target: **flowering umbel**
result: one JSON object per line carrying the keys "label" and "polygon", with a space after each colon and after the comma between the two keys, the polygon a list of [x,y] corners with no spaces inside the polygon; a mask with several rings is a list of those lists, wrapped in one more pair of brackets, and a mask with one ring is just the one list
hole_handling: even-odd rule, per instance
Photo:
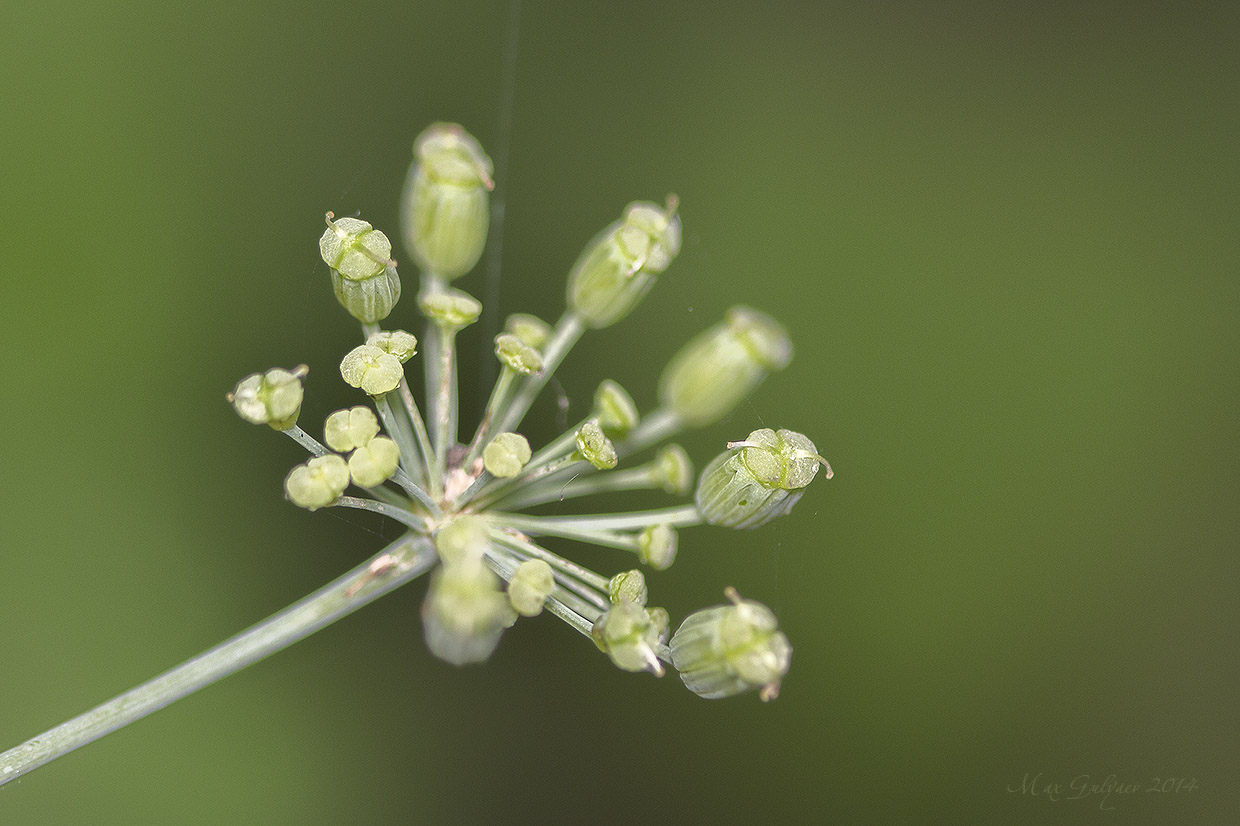
{"label": "flowering umbel", "polygon": [[[404,193],[399,234],[422,273],[416,306],[428,323],[420,340],[404,330],[379,328],[400,299],[401,288],[387,235],[357,217],[335,219],[331,212],[319,243],[338,302],[362,323],[363,339],[338,364],[342,380],[369,396],[374,408],[358,405],[328,415],[321,442],[297,424],[307,368],[275,369],[245,377],[228,397],[243,418],[286,433],[312,454],[285,478],[286,497],[301,508],[352,507],[380,513],[400,522],[430,555],[425,567],[435,566],[421,613],[426,642],[434,655],[456,665],[485,661],[517,618],[551,613],[588,637],[622,670],[663,674],[665,664],[675,667],[690,691],[714,699],[757,689],[764,700],[773,699],[790,664],[791,648],[771,609],[726,590],[731,604],[692,613],[669,640],[669,612],[649,605],[646,578],[639,568],[601,575],[548,549],[543,538],[574,540],[610,548],[657,572],[672,565],[680,548],[679,529],[704,524],[740,529],[757,527],[789,512],[821,467],[832,473],[810,438],[790,430],[756,429],[710,462],[698,480],[693,502],[644,511],[551,516],[523,511],[601,493],[648,489],[683,498],[693,489],[693,466],[683,448],[669,443],[641,464],[629,460],[684,429],[719,421],[772,372],[784,369],[793,355],[790,340],[780,323],[755,309],[737,305],[721,323],[701,333],[672,358],[658,385],[660,406],[643,417],[625,389],[610,379],[600,383],[589,414],[543,446],[533,445],[518,429],[530,407],[582,333],[613,325],[631,313],[673,262],[682,244],[678,200],[630,203],[620,218],[591,239],[568,275],[565,312],[554,326],[525,313],[512,316],[494,342],[499,375],[472,439],[459,442],[456,337],[482,311],[478,300],[447,283],[467,275],[478,260],[487,236],[492,164],[477,141],[456,124],[435,124],[418,138]],[[417,403],[406,364],[420,352],[424,363],[424,406]],[[384,558],[367,575],[382,578],[396,563]]]}

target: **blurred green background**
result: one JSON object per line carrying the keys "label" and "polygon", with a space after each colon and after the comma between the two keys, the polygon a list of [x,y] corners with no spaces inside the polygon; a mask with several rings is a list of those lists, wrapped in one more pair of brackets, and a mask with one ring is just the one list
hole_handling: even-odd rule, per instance
{"label": "blurred green background", "polygon": [[[525,2],[518,27],[500,310],[559,314],[565,272],[584,243],[631,200],[679,193],[687,241],[681,256],[637,313],[572,352],[562,385],[579,411],[600,377],[617,378],[648,408],[659,368],[681,342],[742,300],[781,317],[797,342],[797,359],[724,422],[683,439],[699,463],[758,425],[806,431],[835,466],[836,479],[816,482],[791,516],[755,533],[687,530],[675,568],[650,578],[654,599],[680,618],[732,586],[774,607],[796,651],[780,700],[700,701],[676,680],[620,673],[586,641],[549,617],[516,625],[487,667],[456,670],[429,657],[417,621],[423,584],[405,588],[280,655],[0,790],[2,824],[675,823],[1223,823],[1240,812],[1237,682],[1240,279],[1237,16],[1234,4],[774,4]],[[316,588],[379,548],[393,529],[356,513],[303,512],[281,501],[280,480],[302,454],[290,441],[240,422],[222,398],[241,375],[273,365],[310,364],[306,425],[357,399],[333,375],[357,328],[334,303],[315,245],[327,209],[392,228],[412,137],[433,120],[460,121],[498,156],[512,10],[506,3],[19,2],[5,11],[2,186],[9,228],[0,287],[5,500],[0,526],[0,749],[13,745],[204,649]],[[1024,776],[1052,782],[1197,778],[1197,790],[1052,801],[1019,793]],[[625,561],[598,553],[585,561],[618,570]],[[548,406],[534,434],[553,435]],[[465,379],[466,405],[486,391]],[[482,296],[478,273],[459,285]],[[409,301],[393,317],[415,324]]]}

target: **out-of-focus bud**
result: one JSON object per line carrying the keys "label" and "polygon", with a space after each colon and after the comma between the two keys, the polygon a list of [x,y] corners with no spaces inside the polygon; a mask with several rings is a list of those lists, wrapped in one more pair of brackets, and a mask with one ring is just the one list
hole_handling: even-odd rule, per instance
{"label": "out-of-focus bud", "polygon": [[684,449],[677,444],[669,444],[660,450],[651,464],[652,480],[664,491],[675,496],[683,496],[691,490],[693,482],[693,468],[692,463]]}
{"label": "out-of-focus bud", "polygon": [[627,671],[649,671],[658,676],[662,676],[664,670],[657,656],[656,649],[661,631],[657,616],[653,618],[645,608],[631,601],[622,601],[605,612],[593,625],[591,635],[597,647],[606,653],[617,667]]}
{"label": "out-of-focus bud", "polygon": [[637,539],[639,560],[656,570],[664,570],[670,567],[674,561],[678,550],[678,536],[674,527],[666,524],[650,525],[640,533]]}
{"label": "out-of-focus bud", "polygon": [[733,528],[755,528],[789,512],[817,473],[820,465],[826,469],[825,477],[830,479],[833,474],[828,463],[818,454],[813,442],[803,435],[792,431],[765,428],[751,432],[745,441],[728,443],[728,451],[715,458],[703,471],[699,479],[695,500],[703,519],[710,524]]}
{"label": "out-of-focus bud", "polygon": [[312,511],[331,504],[342,494],[348,485],[350,477],[348,466],[343,458],[334,453],[311,459],[307,462],[292,469],[285,480],[284,486],[287,497],[294,504]]}
{"label": "out-of-focus bud", "polygon": [[481,560],[489,546],[490,542],[487,522],[480,516],[462,516],[454,519],[439,529],[434,538],[435,547],[441,559],[447,564],[468,560]]}
{"label": "out-of-focus bud", "polygon": [[437,123],[426,129],[414,142],[414,157],[402,194],[401,215],[404,243],[424,271],[451,280],[467,273],[477,262],[485,245],[489,224],[489,191],[493,188],[492,163],[476,140],[457,124]]}
{"label": "out-of-focus bud", "polygon": [[417,340],[415,336],[403,330],[382,330],[369,335],[366,344],[376,347],[394,357],[403,364],[416,354]]}
{"label": "out-of-focus bud", "polygon": [[484,662],[498,645],[503,630],[515,621],[515,613],[495,574],[479,559],[466,559],[458,562],[441,565],[433,576],[422,609],[423,627],[427,646],[436,657],[455,665]]}
{"label": "out-of-focus bud", "polygon": [[395,390],[403,377],[403,367],[397,358],[372,345],[360,345],[348,353],[341,362],[340,369],[342,377],[349,385],[361,389],[373,397]]}
{"label": "out-of-focus bud", "polygon": [[579,430],[576,436],[577,456],[591,463],[596,469],[603,470],[614,468],[617,464],[618,458],[614,446],[604,433],[596,420],[588,420]]}
{"label": "out-of-focus bud", "polygon": [[670,647],[672,661],[686,686],[696,694],[709,699],[727,697],[757,688],[764,702],[777,697],[781,681],[789,669],[792,649],[770,609],[754,601],[741,599],[733,588],[724,592],[733,604],[705,609],[690,615],[671,638]]}
{"label": "out-of-focus bud", "polygon": [[622,218],[599,233],[586,247],[570,272],[567,290],[567,304],[589,327],[600,328],[612,325],[628,314],[652,287],[657,275],[665,270],[679,251],[681,240],[680,219],[675,213],[678,202],[675,196],[669,196],[665,208],[649,202],[634,202],[627,207]]}
{"label": "out-of-focus bud", "polygon": [[486,447],[483,452],[484,467],[493,476],[500,478],[509,478],[517,476],[529,461],[532,454],[528,442],[524,436],[513,432],[505,432],[497,435]]}
{"label": "out-of-focus bud", "polygon": [[302,381],[308,372],[308,367],[302,365],[292,370],[274,368],[263,373],[255,373],[243,378],[226,398],[243,419],[254,424],[266,424],[278,431],[288,430],[296,425],[304,395]]}
{"label": "out-of-focus bud", "polygon": [[334,412],[327,418],[324,429],[325,443],[335,451],[345,453],[365,445],[377,436],[380,428],[375,414],[367,407],[361,405]]}
{"label": "out-of-focus bud", "polygon": [[700,427],[713,423],[728,413],[764,379],[769,372],[781,370],[792,360],[792,344],[783,327],[769,316],[747,307],[735,306],[728,311],[723,322],[701,333],[686,344],[673,358],[664,370],[659,383],[659,402],[686,425]]}
{"label": "out-of-focus bud", "polygon": [[508,585],[507,593],[512,607],[523,616],[535,616],[542,612],[546,600],[556,587],[552,568],[548,563],[540,559],[529,559],[519,565]]}
{"label": "out-of-focus bud", "polygon": [[553,332],[551,326],[537,317],[529,314],[517,313],[509,316],[506,321],[505,326],[506,331],[515,335],[525,344],[540,351],[550,339]]}
{"label": "out-of-focus bud", "polygon": [[352,481],[360,487],[375,488],[393,476],[399,465],[399,448],[393,440],[382,436],[377,436],[358,448],[349,456],[348,465]]}
{"label": "out-of-focus bud", "polygon": [[598,387],[594,396],[592,416],[597,419],[602,430],[609,438],[620,439],[627,435],[630,430],[636,426],[639,420],[638,410],[632,398],[622,386],[611,380],[604,380]]}
{"label": "out-of-focus bud", "polygon": [[468,294],[460,290],[450,289],[439,293],[422,295],[418,297],[419,308],[423,315],[435,323],[453,329],[458,330],[476,322],[482,311],[481,303]]}
{"label": "out-of-focus bud", "polygon": [[495,349],[496,355],[500,362],[522,375],[529,375],[542,369],[543,363],[541,355],[538,350],[524,343],[522,339],[513,333],[500,333],[495,340],[496,345]]}

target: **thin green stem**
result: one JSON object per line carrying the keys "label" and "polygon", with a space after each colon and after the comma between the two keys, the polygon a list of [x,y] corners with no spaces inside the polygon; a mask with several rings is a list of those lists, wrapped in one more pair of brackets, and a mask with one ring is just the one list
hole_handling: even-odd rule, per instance
{"label": "thin green stem", "polygon": [[373,397],[375,405],[384,424],[384,428],[398,446],[402,466],[407,468],[416,484],[422,482],[426,477],[426,470],[419,458],[419,452],[414,440],[412,429],[409,422],[391,402],[390,392]]}
{"label": "thin green stem", "polygon": [[633,490],[645,490],[660,487],[654,477],[655,466],[648,464],[634,468],[560,482],[549,477],[541,480],[536,484],[523,486],[518,490],[494,500],[493,506],[513,510],[600,493]]}
{"label": "thin green stem", "polygon": [[364,563],[300,601],[225,642],[67,722],[53,728],[0,755],[0,785],[6,784],[53,760],[140,719],[239,670],[289,646],[424,573],[435,564],[437,557],[430,540],[406,534]]}
{"label": "thin green stem", "polygon": [[611,530],[635,530],[658,524],[665,524],[675,527],[688,527],[702,524],[703,520],[695,505],[688,504],[666,508],[624,513],[563,516],[532,516],[504,513],[487,513],[488,517],[498,524],[507,525],[524,532],[545,534],[557,530],[578,529],[586,533]]}
{"label": "thin green stem", "polygon": [[515,383],[518,373],[510,367],[504,364],[497,379],[489,398],[481,421],[471,442],[462,466],[468,469],[485,448],[493,432],[492,426],[499,416]]}
{"label": "thin green stem", "polygon": [[420,451],[422,461],[432,498],[439,499],[442,495],[442,478],[431,473],[432,458],[433,454],[430,439],[422,416],[406,380],[402,377],[398,390],[399,394],[413,427]]}
{"label": "thin green stem", "polygon": [[330,452],[325,446],[311,436],[299,426],[295,425],[293,427],[281,432],[288,436],[317,458],[325,455]]}
{"label": "thin green stem", "polygon": [[[383,515],[400,522],[418,533],[426,533],[427,527],[425,519],[403,508],[394,506],[383,502],[352,496],[341,496],[330,505],[369,511]],[[434,514],[438,515],[438,508],[431,502],[429,506],[435,508]]]}
{"label": "thin green stem", "polygon": [[543,350],[543,370],[525,378],[502,417],[495,427],[496,432],[510,431],[518,427],[539,393],[572,347],[584,332],[584,325],[580,317],[571,311],[566,311],[557,323],[552,337]]}
{"label": "thin green stem", "polygon": [[533,543],[497,529],[491,531],[491,538],[499,544],[518,551],[527,556],[542,559],[554,568],[569,574],[584,583],[604,592],[608,590],[608,580],[594,572],[561,557]]}
{"label": "thin green stem", "polygon": [[621,456],[631,455],[674,435],[683,429],[683,422],[672,412],[664,408],[658,408],[643,418],[628,436],[616,446],[617,454]]}

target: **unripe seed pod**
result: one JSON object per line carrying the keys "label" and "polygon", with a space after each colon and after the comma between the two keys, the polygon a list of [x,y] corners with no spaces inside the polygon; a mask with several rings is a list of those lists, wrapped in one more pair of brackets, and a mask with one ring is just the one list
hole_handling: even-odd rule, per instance
{"label": "unripe seed pod", "polygon": [[371,396],[377,396],[395,390],[403,377],[403,367],[397,358],[374,346],[368,345],[360,345],[345,356],[340,365],[340,371],[343,378],[349,385],[362,389]]}
{"label": "unripe seed pod", "polygon": [[609,438],[620,439],[636,426],[639,420],[639,415],[635,402],[622,386],[611,380],[604,380],[598,387],[594,396],[592,416],[597,419],[602,430]]}
{"label": "unripe seed pod", "polygon": [[368,443],[377,436],[380,428],[375,414],[367,407],[359,405],[351,408],[337,411],[330,415],[325,423],[324,434],[326,444],[334,450],[343,453],[360,447]]}
{"label": "unripe seed pod", "polygon": [[391,243],[383,233],[375,229],[368,223],[359,219],[347,217],[333,221],[334,215],[329,212],[326,217],[328,228],[321,237],[319,243],[322,258],[329,267],[341,277],[348,280],[367,280],[383,272],[386,267],[394,265],[391,259]]}
{"label": "unripe seed pod", "polygon": [[657,658],[656,650],[661,630],[658,616],[654,617],[643,607],[631,601],[622,601],[605,612],[593,625],[591,635],[597,647],[608,655],[616,666],[627,671],[650,671],[661,677],[663,669]]}
{"label": "unripe seed pod", "polygon": [[343,277],[335,270],[331,271],[333,291],[339,303],[355,318],[365,323],[376,323],[388,317],[401,296],[401,284],[395,267],[387,266],[371,277],[357,280]]}
{"label": "unripe seed pod", "polygon": [[243,419],[254,424],[266,424],[278,431],[288,430],[296,425],[304,395],[302,381],[309,370],[304,364],[292,370],[274,368],[261,374],[255,373],[243,378],[226,398]]}
{"label": "unripe seed pod", "polygon": [[403,330],[383,330],[374,333],[369,336],[366,343],[379,349],[393,356],[402,364],[406,362],[416,354],[417,340],[415,336]]}
{"label": "unripe seed pod", "polygon": [[614,468],[619,460],[612,442],[606,436],[596,420],[588,420],[579,430],[576,436],[577,456],[590,462],[596,469],[603,470]]}
{"label": "unripe seed pod", "polygon": [[334,453],[311,459],[307,462],[292,469],[285,480],[284,486],[287,497],[294,504],[312,511],[331,504],[342,494],[348,485],[350,477],[348,466],[343,458]]}
{"label": "unripe seed pod", "polygon": [[424,271],[451,281],[471,270],[477,262],[485,245],[489,223],[489,192],[493,187],[491,162],[475,139],[456,124],[437,123],[425,130],[414,143],[414,160],[409,170],[402,196],[401,216],[405,245]]}
{"label": "unripe seed pod", "polygon": [[484,467],[493,476],[500,478],[509,478],[517,476],[529,461],[532,454],[529,444],[524,436],[513,432],[505,432],[497,435],[486,447],[483,452]]}
{"label": "unripe seed pod", "polygon": [[781,680],[789,669],[792,650],[786,636],[778,630],[778,623],[770,609],[754,601],[741,599],[733,588],[725,592],[733,604],[705,609],[690,615],[671,638],[670,647],[672,661],[686,686],[700,696],[710,699],[722,698],[758,688],[763,702],[777,697]]}
{"label": "unripe seed pod", "polygon": [[543,609],[546,600],[556,587],[552,568],[548,563],[540,559],[531,559],[523,562],[518,566],[508,585],[507,593],[512,606],[519,614],[530,617],[538,615]]}
{"label": "unripe seed pod", "polygon": [[728,443],[729,450],[712,460],[699,477],[695,500],[703,519],[710,524],[733,528],[753,528],[767,523],[791,510],[817,472],[820,464],[826,468],[826,479],[833,475],[829,465],[817,452],[813,442],[801,434],[786,430],[775,431],[765,428],[751,432],[745,441]]}
{"label": "unripe seed pod", "polygon": [[348,465],[351,478],[354,483],[363,488],[375,488],[393,476],[399,465],[399,449],[394,441],[384,436],[377,436],[355,450],[349,458]]}
{"label": "unripe seed pod", "polygon": [[713,423],[728,413],[764,379],[769,372],[782,370],[792,358],[791,342],[782,326],[767,315],[744,306],[735,306],[728,311],[723,322],[701,333],[686,344],[669,362],[659,381],[659,402],[687,425],[699,427]]}
{"label": "unripe seed pod", "polygon": [[647,202],[634,202],[627,207],[622,218],[606,228],[590,241],[570,272],[567,290],[567,306],[579,315],[590,328],[603,328],[616,323],[631,311],[653,285],[657,275],[664,271],[679,251],[681,239],[680,219],[675,213],[678,201],[670,195],[666,207]]}

